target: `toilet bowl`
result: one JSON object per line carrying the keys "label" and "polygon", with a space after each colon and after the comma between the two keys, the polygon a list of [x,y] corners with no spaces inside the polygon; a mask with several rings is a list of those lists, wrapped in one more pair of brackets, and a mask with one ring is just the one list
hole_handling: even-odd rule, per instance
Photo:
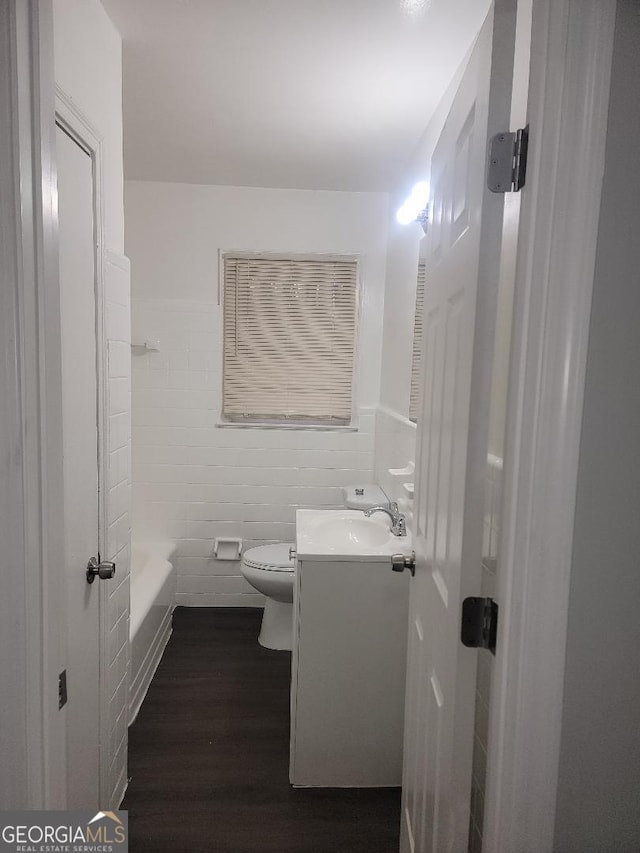
{"label": "toilet bowl", "polygon": [[295,563],[290,554],[290,549],[294,548],[294,543],[279,543],[252,548],[243,553],[241,571],[246,580],[258,591],[267,597],[258,641],[263,647],[278,650],[292,650],[293,614],[293,590]]}

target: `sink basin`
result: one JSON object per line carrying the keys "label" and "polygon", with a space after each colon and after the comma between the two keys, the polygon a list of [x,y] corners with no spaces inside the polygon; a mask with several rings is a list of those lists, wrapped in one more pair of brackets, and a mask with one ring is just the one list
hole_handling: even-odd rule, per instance
{"label": "sink basin", "polygon": [[361,511],[346,509],[315,510],[299,509],[296,514],[296,536],[298,557],[313,557],[320,560],[339,559],[350,561],[364,559],[388,562],[391,555],[398,553],[411,554],[411,536],[397,537],[391,533],[390,522],[386,515],[378,512],[368,519]]}
{"label": "sink basin", "polygon": [[389,541],[391,534],[388,526],[384,526],[377,521],[361,516],[357,518],[340,516],[342,517],[323,519],[319,521],[315,528],[316,535],[323,538],[327,544],[338,548],[351,546],[374,547],[382,545]]}

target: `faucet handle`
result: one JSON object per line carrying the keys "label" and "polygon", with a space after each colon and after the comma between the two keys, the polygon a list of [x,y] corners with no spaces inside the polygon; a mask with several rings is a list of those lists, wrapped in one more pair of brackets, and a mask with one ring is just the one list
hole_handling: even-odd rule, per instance
{"label": "faucet handle", "polygon": [[391,502],[390,502],[389,506],[391,511],[396,514],[399,512],[398,503],[395,501]]}

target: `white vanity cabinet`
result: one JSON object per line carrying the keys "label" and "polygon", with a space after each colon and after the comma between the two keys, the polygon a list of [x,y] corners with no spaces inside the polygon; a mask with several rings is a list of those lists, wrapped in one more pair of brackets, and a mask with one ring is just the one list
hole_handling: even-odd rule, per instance
{"label": "white vanity cabinet", "polygon": [[[298,535],[298,556],[294,594],[294,644],[292,667],[290,781],[295,786],[357,787],[401,785],[408,608],[408,572],[400,574],[391,571],[390,554],[406,550],[408,544],[389,541],[385,549],[388,553],[333,554],[305,553],[324,549],[322,543],[314,547],[305,546]],[[361,551],[381,550],[364,547]]]}

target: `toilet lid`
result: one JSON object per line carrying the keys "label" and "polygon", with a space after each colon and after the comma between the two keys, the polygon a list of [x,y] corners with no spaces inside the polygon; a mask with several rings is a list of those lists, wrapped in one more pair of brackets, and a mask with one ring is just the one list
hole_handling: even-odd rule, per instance
{"label": "toilet lid", "polygon": [[289,557],[289,548],[295,548],[295,543],[278,543],[268,545],[260,546],[247,550],[243,556],[243,563],[248,566],[259,569],[271,571],[290,572],[294,572],[295,561]]}

